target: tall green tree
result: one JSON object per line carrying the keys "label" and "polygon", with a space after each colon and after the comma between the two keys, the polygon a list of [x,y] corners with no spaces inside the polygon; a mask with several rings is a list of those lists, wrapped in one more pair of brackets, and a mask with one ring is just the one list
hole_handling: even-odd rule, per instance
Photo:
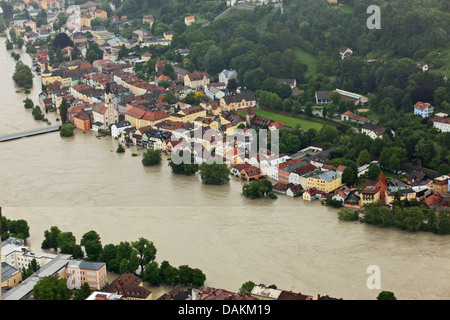
{"label": "tall green tree", "polygon": [[44,233],[44,239],[41,245],[42,250],[43,249],[52,249],[57,250],[58,248],[58,238],[61,233],[61,230],[56,226],[52,226],[49,230],[45,230]]}
{"label": "tall green tree", "polygon": [[33,288],[33,295],[36,300],[69,300],[72,295],[71,290],[67,287],[66,278],[60,278],[57,276],[45,276],[39,280]]}
{"label": "tall green tree", "polygon": [[244,283],[243,283],[240,289],[239,290],[239,294],[244,295],[251,295],[251,291],[252,291],[255,285],[256,284],[252,281],[248,281]]}
{"label": "tall green tree", "polygon": [[62,100],[59,108],[62,125],[63,124],[67,122],[67,116],[68,112],[69,104],[65,98],[62,99]]}
{"label": "tall green tree", "polygon": [[358,157],[357,162],[360,165],[364,165],[370,163],[370,155],[368,151],[368,150],[365,149],[360,152]]}
{"label": "tall green tree", "polygon": [[139,264],[141,268],[141,273],[145,272],[145,267],[151,262],[155,261],[157,249],[156,248],[152,242],[144,238],[140,237],[138,241],[132,242],[132,244],[133,248],[137,251],[139,260]]}
{"label": "tall green tree", "polygon": [[381,291],[377,297],[377,300],[397,300],[393,292],[389,291]]}
{"label": "tall green tree", "polygon": [[203,162],[199,167],[200,175],[203,183],[211,185],[219,185],[224,184],[229,182],[230,178],[230,171],[225,163],[221,164],[217,163],[213,163],[209,164],[207,162]]}
{"label": "tall green tree", "polygon": [[162,159],[161,152],[160,150],[156,150],[148,149],[144,151],[143,155],[142,164],[145,166],[151,166],[155,165],[160,164]]}

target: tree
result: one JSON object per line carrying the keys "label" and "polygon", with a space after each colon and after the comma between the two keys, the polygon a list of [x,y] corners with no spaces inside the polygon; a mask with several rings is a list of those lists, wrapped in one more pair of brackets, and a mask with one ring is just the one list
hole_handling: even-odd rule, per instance
{"label": "tree", "polygon": [[368,179],[371,180],[376,180],[379,175],[381,172],[381,170],[378,164],[376,163],[372,163],[369,165],[368,172]]}
{"label": "tree", "polygon": [[125,241],[120,243],[117,247],[117,253],[115,258],[115,262],[114,264],[116,268],[113,272],[117,272],[121,274],[128,272],[134,273],[138,269],[139,265],[139,260],[137,251],[134,249],[130,243]]}
{"label": "tree", "polygon": [[229,182],[230,178],[230,171],[225,163],[221,164],[215,163],[208,164],[207,162],[203,162],[199,167],[200,175],[203,183],[213,185],[219,185],[224,184]]}
{"label": "tree", "polygon": [[341,100],[341,96],[339,92],[333,91],[335,92],[330,93],[329,97],[330,101],[334,103],[336,105],[338,105],[340,100]]}
{"label": "tree", "polygon": [[22,48],[24,44],[24,39],[22,37],[18,37],[16,40],[16,44],[18,48],[18,49],[22,49]]}
{"label": "tree", "polygon": [[161,163],[162,158],[160,150],[157,150],[147,149],[143,154],[142,164],[145,166],[152,166]]}
{"label": "tree", "polygon": [[74,43],[73,42],[68,35],[64,32],[63,32],[56,35],[53,41],[53,45],[55,49],[56,50],[60,50],[68,46],[73,47],[74,47]]}
{"label": "tree", "polygon": [[196,173],[199,169],[199,165],[198,164],[194,162],[194,158],[192,154],[188,151],[187,150],[185,155],[185,151],[181,150],[176,150],[177,154],[176,155],[180,161],[181,159],[180,163],[175,163],[173,160],[174,154],[171,158],[168,164],[171,168],[173,173],[177,174],[192,175]]}
{"label": "tree", "polygon": [[358,157],[357,162],[360,165],[364,165],[370,163],[370,155],[368,151],[368,150],[365,149],[361,151]]}
{"label": "tree", "polygon": [[48,230],[44,231],[44,239],[41,245],[42,250],[43,249],[53,249],[56,251],[58,248],[58,238],[61,233],[61,231],[57,226],[53,226]]}
{"label": "tree", "polygon": [[30,236],[29,231],[29,227],[27,221],[23,220],[24,219],[15,220],[11,220],[7,219],[6,222],[6,229],[9,233],[10,236],[18,238],[25,240]]}
{"label": "tree", "polygon": [[102,247],[99,234],[93,230],[91,230],[83,235],[80,241],[80,246],[84,246],[87,257],[87,260],[92,261],[99,261],[103,250]]}
{"label": "tree", "polygon": [[15,71],[13,75],[13,79],[17,86],[22,87],[26,89],[28,89],[32,88],[33,82],[33,75],[30,68],[25,64],[21,61],[20,61],[16,64],[15,69]]}
{"label": "tree", "polygon": [[147,282],[151,285],[160,285],[162,281],[162,278],[160,269],[157,262],[153,261],[146,265],[142,275],[143,280]]}
{"label": "tree", "polygon": [[40,106],[35,106],[32,111],[32,114],[35,120],[40,120],[44,119],[44,114],[43,114],[41,109]]}
{"label": "tree", "polygon": [[141,272],[142,274],[145,270],[146,265],[155,260],[157,250],[153,243],[153,242],[141,237],[138,241],[132,242],[132,245],[134,249],[138,252],[139,264],[141,268]]}
{"label": "tree", "polygon": [[24,280],[34,273],[40,269],[40,267],[37,263],[36,259],[32,259],[28,265],[27,268],[23,267],[22,270],[22,275],[23,275],[22,279]]}
{"label": "tree", "polygon": [[243,283],[240,289],[239,290],[239,294],[244,295],[251,295],[251,291],[252,291],[255,285],[256,284],[252,281],[248,281],[244,283]]}
{"label": "tree", "polygon": [[69,105],[69,104],[65,98],[62,99],[62,100],[59,108],[61,120],[62,124],[65,124],[67,121],[67,116]]}
{"label": "tree", "polygon": [[160,270],[161,270],[162,281],[167,284],[175,284],[179,283],[178,276],[178,269],[170,265],[168,261],[164,260],[161,264]]}
{"label": "tree", "polygon": [[23,100],[24,104],[24,107],[27,109],[32,109],[34,107],[34,103],[33,102],[30,98],[25,98],[27,99]]}
{"label": "tree", "polygon": [[393,172],[397,172],[400,168],[400,161],[397,155],[393,153],[389,160],[389,167]]}
{"label": "tree", "polygon": [[437,107],[441,107],[444,102],[447,101],[448,96],[447,91],[445,87],[438,87],[434,92],[434,103]]}
{"label": "tree", "polygon": [[356,181],[355,176],[355,174],[352,168],[348,167],[344,169],[342,176],[342,182],[348,185],[352,185]]}
{"label": "tree", "polygon": [[82,258],[83,258],[84,255],[81,249],[81,246],[76,244],[76,239],[72,232],[61,232],[58,237],[57,239],[59,248],[61,253],[71,254],[75,259]]}
{"label": "tree", "polygon": [[164,97],[163,100],[163,101],[168,103],[171,104],[175,104],[178,100],[174,93],[170,92],[167,92]]}
{"label": "tree", "polygon": [[74,135],[74,125],[72,123],[68,122],[61,127],[60,134],[61,137],[69,137]]}
{"label": "tree", "polygon": [[359,212],[349,208],[341,208],[338,212],[338,217],[340,220],[347,221],[355,221],[359,219]]}
{"label": "tree", "polygon": [[166,63],[163,68],[162,74],[167,76],[171,78],[172,80],[175,79],[176,79],[176,75],[172,65],[170,63]]}
{"label": "tree", "polygon": [[203,285],[206,280],[206,276],[200,269],[196,268],[195,268],[193,269],[192,269],[191,273],[192,279],[191,277],[191,282],[193,286],[199,286],[197,287],[203,286]]}
{"label": "tree", "polygon": [[67,286],[67,280],[64,278],[60,278],[57,276],[45,276],[39,280],[33,288],[33,295],[36,300],[69,300],[72,294],[70,289]]}
{"label": "tree", "polygon": [[252,199],[258,198],[269,197],[273,197],[273,187],[272,182],[266,179],[264,179],[260,181],[253,181],[249,183],[244,184],[243,188],[242,189],[242,193],[243,195]]}
{"label": "tree", "polygon": [[75,290],[74,297],[73,299],[76,300],[85,300],[90,296],[92,292],[88,283],[86,281],[79,289]]}
{"label": "tree", "polygon": [[119,143],[117,148],[116,151],[118,153],[124,153],[125,151],[125,149],[121,143]]}
{"label": "tree", "polygon": [[118,53],[118,58],[119,60],[123,58],[128,56],[129,55],[129,51],[126,47],[123,43]]}
{"label": "tree", "polygon": [[9,39],[6,39],[6,49],[8,50],[12,50],[14,45]]}
{"label": "tree", "polygon": [[236,78],[232,78],[228,80],[227,86],[227,90],[230,92],[235,92],[237,90],[238,86],[238,82]]}
{"label": "tree", "polygon": [[381,291],[377,297],[377,300],[397,300],[393,292],[389,291]]}
{"label": "tree", "polygon": [[255,91],[261,88],[262,82],[263,82],[265,78],[265,74],[263,70],[261,68],[257,68],[257,69],[252,70],[245,73],[244,78],[244,84],[247,88],[248,90]]}

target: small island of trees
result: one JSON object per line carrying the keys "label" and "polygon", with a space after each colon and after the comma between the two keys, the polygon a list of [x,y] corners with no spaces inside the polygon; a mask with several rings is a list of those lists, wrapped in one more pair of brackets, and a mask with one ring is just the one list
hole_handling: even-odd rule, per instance
{"label": "small island of trees", "polygon": [[263,179],[259,181],[253,181],[249,183],[244,184],[242,191],[242,194],[246,197],[253,199],[270,197],[271,199],[275,199],[278,197],[274,194],[273,189],[273,187],[272,182],[266,179]]}
{"label": "small island of trees", "polygon": [[17,86],[22,87],[26,89],[31,89],[33,85],[33,75],[31,69],[25,64],[21,61],[18,61],[16,65],[14,74],[13,75],[13,79]]}

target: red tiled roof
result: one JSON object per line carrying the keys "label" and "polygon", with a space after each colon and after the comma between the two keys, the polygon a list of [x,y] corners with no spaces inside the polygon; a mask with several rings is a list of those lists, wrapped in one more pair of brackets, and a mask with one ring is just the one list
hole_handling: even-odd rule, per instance
{"label": "red tiled roof", "polygon": [[428,103],[424,103],[420,101],[418,101],[414,106],[414,108],[418,109],[416,108],[418,108],[422,110],[426,109],[426,108],[431,105]]}

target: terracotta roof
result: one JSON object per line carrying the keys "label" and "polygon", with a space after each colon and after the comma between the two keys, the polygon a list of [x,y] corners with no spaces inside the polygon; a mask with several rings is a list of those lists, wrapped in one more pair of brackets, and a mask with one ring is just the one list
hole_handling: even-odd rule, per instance
{"label": "terracotta roof", "polygon": [[204,300],[258,300],[256,297],[243,295],[225,290],[221,289],[217,289],[208,295]]}
{"label": "terracotta roof", "polygon": [[414,106],[414,108],[424,110],[430,106],[432,106],[428,103],[424,103],[420,101],[418,101]]}

